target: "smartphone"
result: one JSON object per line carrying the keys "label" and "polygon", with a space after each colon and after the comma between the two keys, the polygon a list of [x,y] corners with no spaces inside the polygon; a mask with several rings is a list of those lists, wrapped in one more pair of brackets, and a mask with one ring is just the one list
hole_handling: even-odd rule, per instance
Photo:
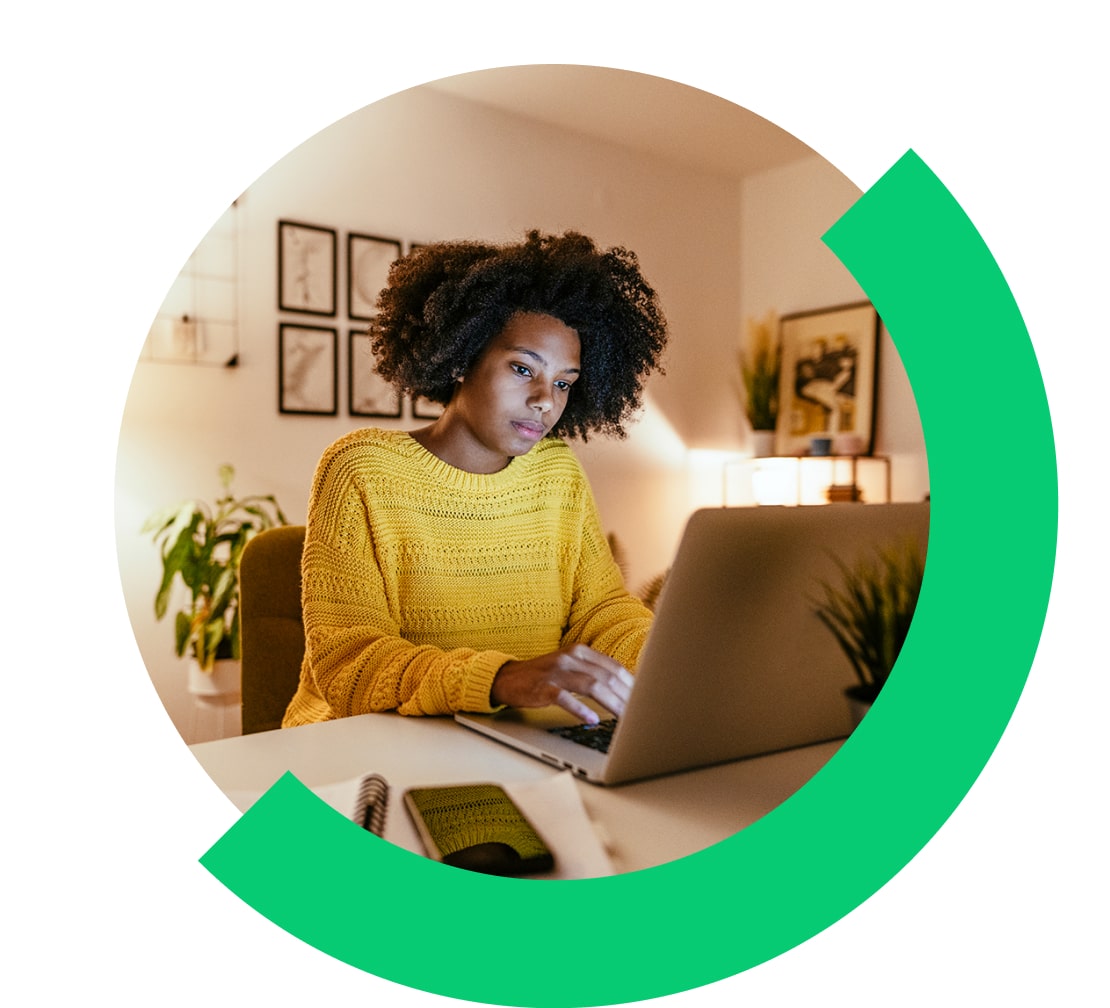
{"label": "smartphone", "polygon": [[452,866],[493,875],[508,876],[527,875],[551,870],[555,864],[553,854],[505,791],[498,785],[490,783],[470,784],[408,789],[402,797],[429,857]]}

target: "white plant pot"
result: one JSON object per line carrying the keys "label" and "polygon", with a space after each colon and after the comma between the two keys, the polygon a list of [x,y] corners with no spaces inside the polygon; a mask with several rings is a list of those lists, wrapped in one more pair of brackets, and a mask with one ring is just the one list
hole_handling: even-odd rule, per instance
{"label": "white plant pot", "polygon": [[203,671],[195,659],[190,659],[188,666],[188,682],[187,687],[190,694],[213,701],[233,702],[239,699],[241,691],[241,668],[238,660],[228,659],[216,660],[210,673]]}
{"label": "white plant pot", "polygon": [[190,744],[211,741],[241,734],[241,666],[237,660],[217,660],[210,672],[203,672],[195,659],[188,662],[187,690],[193,698],[193,717],[186,741]]}
{"label": "white plant pot", "polygon": [[753,456],[757,458],[764,458],[773,456],[775,449],[775,431],[771,430],[756,430],[751,432],[750,437],[750,443],[752,447]]}

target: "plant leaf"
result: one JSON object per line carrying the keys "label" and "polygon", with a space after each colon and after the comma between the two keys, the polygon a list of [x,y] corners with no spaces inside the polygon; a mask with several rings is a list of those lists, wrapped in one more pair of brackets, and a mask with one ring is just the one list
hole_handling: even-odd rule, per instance
{"label": "plant leaf", "polygon": [[178,656],[184,655],[191,636],[192,622],[190,614],[183,610],[177,613],[175,617],[175,651]]}
{"label": "plant leaf", "polygon": [[181,575],[188,585],[186,574],[195,546],[194,535],[201,517],[190,512],[192,516],[189,524],[181,530],[168,552],[163,554],[163,572],[160,584],[156,593],[154,606],[156,618],[160,620],[165,616],[169,597],[175,575]]}
{"label": "plant leaf", "polygon": [[839,589],[826,581],[818,582],[822,594],[811,602],[818,617],[831,632],[863,683],[872,683],[880,687],[885,683],[900,653],[913,618],[923,578],[924,564],[917,543],[912,539],[877,549],[874,556],[861,559],[851,568],[840,557],[832,556],[840,574]]}
{"label": "plant leaf", "polygon": [[238,568],[244,546],[261,530],[288,522],[274,495],[256,495],[236,500],[230,489],[236,470],[226,462],[217,469],[223,491],[213,507],[200,500],[191,500],[154,512],[142,526],[160,548],[163,567],[154,602],[157,619],[165,617],[175,580],[179,577],[191,594],[191,602],[174,617],[174,647],[179,656],[191,650],[201,667],[210,671],[221,643],[227,640],[231,654],[238,655]]}

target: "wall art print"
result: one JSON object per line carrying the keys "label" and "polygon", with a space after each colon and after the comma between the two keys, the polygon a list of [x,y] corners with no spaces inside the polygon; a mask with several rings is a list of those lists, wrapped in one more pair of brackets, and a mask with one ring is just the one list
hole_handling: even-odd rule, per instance
{"label": "wall art print", "polygon": [[879,321],[875,307],[868,301],[784,316],[780,320],[782,359],[775,452],[784,456],[806,455],[813,438],[856,439],[861,455],[871,454],[874,428]]}
{"label": "wall art print", "polygon": [[348,338],[348,411],[351,416],[389,418],[401,418],[403,396],[388,382],[375,372],[375,359],[371,349],[370,338],[364,330],[350,330]]}
{"label": "wall art print", "polygon": [[337,233],[334,229],[284,220],[278,221],[278,309],[325,316],[335,316],[337,311]]}
{"label": "wall art print", "polygon": [[348,316],[352,319],[369,321],[375,314],[378,294],[387,284],[389,269],[392,263],[401,256],[401,241],[350,232],[347,237],[347,274]]}
{"label": "wall art print", "polygon": [[337,415],[338,383],[337,329],[330,327],[283,323],[279,327],[278,354],[279,376],[279,412],[285,414]]}

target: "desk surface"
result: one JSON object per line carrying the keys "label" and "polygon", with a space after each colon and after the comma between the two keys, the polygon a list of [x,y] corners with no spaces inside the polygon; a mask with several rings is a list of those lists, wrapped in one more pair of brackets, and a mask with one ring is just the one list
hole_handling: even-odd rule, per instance
{"label": "desk surface", "polygon": [[[190,749],[218,787],[226,793],[262,793],[288,770],[309,788],[344,782],[369,772],[381,773],[391,785],[390,821],[405,821],[399,798],[405,787],[490,780],[503,783],[539,781],[560,771],[458,725],[451,718],[407,718],[394,714],[369,715],[197,744]],[[650,867],[694,853],[743,829],[793,794],[838,750],[839,741],[608,788],[576,780],[582,803],[608,845],[614,871],[625,872]],[[390,838],[415,850],[405,839]]]}

